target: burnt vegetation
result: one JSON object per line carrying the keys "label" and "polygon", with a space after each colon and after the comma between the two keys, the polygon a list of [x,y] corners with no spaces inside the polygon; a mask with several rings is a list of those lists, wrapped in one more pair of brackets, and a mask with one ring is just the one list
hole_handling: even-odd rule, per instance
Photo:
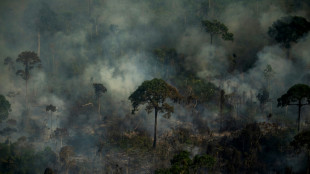
{"label": "burnt vegetation", "polygon": [[87,0],[83,1],[67,0],[43,1],[35,0],[21,1],[0,1],[0,108],[0,173],[63,174],[102,173],[128,174],[137,173],[177,174],[225,173],[229,174],[264,173],[276,173],[295,174],[310,173],[310,77],[309,71],[310,43],[310,3],[306,0],[295,1],[291,0],[234,0],[156,0],[152,1],[136,0]]}

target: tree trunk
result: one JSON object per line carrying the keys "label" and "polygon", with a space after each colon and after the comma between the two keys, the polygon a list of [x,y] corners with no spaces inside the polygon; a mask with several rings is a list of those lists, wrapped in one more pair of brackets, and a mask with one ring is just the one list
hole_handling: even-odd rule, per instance
{"label": "tree trunk", "polygon": [[211,42],[211,46],[212,44],[212,42],[213,36],[214,35],[210,34]]}
{"label": "tree trunk", "polygon": [[301,101],[299,101],[298,110],[298,133],[300,129],[300,120],[301,114],[301,110],[302,104],[301,106]]}
{"label": "tree trunk", "polygon": [[40,33],[39,31],[37,36],[38,38],[38,48],[37,53],[38,51],[38,55],[40,58]]}
{"label": "tree trunk", "polygon": [[223,116],[223,112],[224,98],[224,93],[225,95],[224,90],[221,90],[220,93],[220,107],[219,108],[220,112],[219,110],[220,122],[220,130],[224,129],[223,128],[223,120],[224,122]]}
{"label": "tree trunk", "polygon": [[52,111],[50,111],[50,114],[51,126],[50,130],[51,128],[51,136],[53,132],[52,131]]}
{"label": "tree trunk", "polygon": [[26,104],[26,109],[28,112],[28,97],[27,93],[28,89],[28,80],[26,78],[26,98],[25,96]]}
{"label": "tree trunk", "polygon": [[101,119],[100,108],[100,97],[98,97],[98,109],[99,119]]}
{"label": "tree trunk", "polygon": [[154,135],[153,148],[156,148],[156,144],[157,138],[156,139],[157,135],[156,137],[157,129],[157,114],[158,112],[156,107],[155,110],[155,120],[154,131]]}

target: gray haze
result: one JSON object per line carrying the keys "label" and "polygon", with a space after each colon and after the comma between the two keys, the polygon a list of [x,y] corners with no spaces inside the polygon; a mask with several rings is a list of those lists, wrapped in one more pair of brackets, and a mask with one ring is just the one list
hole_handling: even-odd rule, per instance
{"label": "gray haze", "polygon": [[[52,0],[1,0],[0,6],[0,94],[7,95],[11,92],[15,93],[15,97],[7,97],[12,105],[12,111],[9,117],[18,121],[17,132],[11,133],[10,138],[14,141],[22,136],[31,137],[33,132],[23,131],[21,123],[25,116],[25,81],[14,73],[23,67],[14,61],[21,51],[34,51],[38,53],[38,34],[40,34],[40,58],[42,62],[42,69],[32,69],[28,87],[30,117],[45,138],[32,140],[36,147],[42,149],[47,146],[58,152],[60,148],[47,138],[52,123],[54,131],[57,127],[68,129],[70,137],[64,140],[64,144],[76,146],[79,154],[94,154],[99,137],[105,133],[97,123],[97,111],[92,83],[101,83],[109,90],[101,98],[102,117],[107,120],[119,119],[129,117],[132,109],[128,96],[144,81],[159,77],[170,82],[170,79],[161,76],[156,69],[159,63],[153,53],[154,48],[175,48],[177,53],[184,56],[184,68],[204,80],[211,82],[229,94],[235,93],[258,105],[256,95],[267,83],[263,73],[267,65],[271,65],[275,73],[271,80],[270,95],[272,101],[271,105],[275,116],[285,115],[285,109],[276,107],[276,101],[288,88],[297,83],[309,84],[310,42],[310,35],[303,38],[297,43],[292,45],[291,52],[292,60],[286,59],[286,51],[269,38],[267,31],[274,21],[288,15],[296,15],[304,17],[310,22],[309,1],[275,0],[248,1],[242,0],[229,1],[225,0],[211,0],[211,6],[201,0],[161,0],[157,1],[133,0]],[[219,37],[215,37],[211,46],[209,35],[200,27],[202,19],[216,19],[224,23],[234,35],[234,41],[224,41]],[[174,113],[170,119],[160,118],[158,130],[160,135],[178,125],[180,121],[193,123],[192,110],[176,104]],[[145,130],[150,137],[153,133],[153,114],[148,115],[142,107],[135,116],[143,120],[139,128]],[[197,109],[212,130],[218,130],[218,126],[213,123],[218,117],[218,110]],[[58,109],[51,124],[48,115],[45,111],[45,106],[53,103]],[[11,57],[15,63],[15,70],[11,71],[2,62],[7,57]],[[139,123],[127,121],[121,127],[127,130],[134,130]],[[232,73],[228,71],[233,54],[237,55],[236,66]],[[287,115],[291,121],[295,121],[296,108],[291,107]],[[264,113],[260,113],[253,116],[256,121],[266,121]],[[83,111],[83,104],[94,103],[88,107],[95,112]],[[240,106],[238,112],[246,115],[247,111],[245,106]],[[291,9],[284,8],[284,3],[292,3]],[[309,119],[309,112],[304,112],[303,120]],[[0,127],[2,129],[8,126],[6,122],[1,122]],[[0,140],[5,141],[7,136],[0,136]],[[162,67],[171,68],[168,63]],[[40,17],[43,22],[38,24]],[[191,9],[199,9],[198,12]]]}

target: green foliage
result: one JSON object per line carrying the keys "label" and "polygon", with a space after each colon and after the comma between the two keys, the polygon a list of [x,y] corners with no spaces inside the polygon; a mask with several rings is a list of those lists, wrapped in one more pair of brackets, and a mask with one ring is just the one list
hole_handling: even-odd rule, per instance
{"label": "green foliage", "polygon": [[286,94],[282,95],[281,97],[277,99],[278,103],[278,107],[284,107],[288,105],[294,105],[298,104],[295,102],[301,102],[304,100],[308,103],[302,105],[306,105],[310,104],[310,88],[308,85],[302,84],[296,84],[289,89]]}
{"label": "green foliage", "polygon": [[310,131],[308,130],[306,131],[304,131],[298,134],[293,138],[295,139],[291,142],[292,143],[290,144],[296,148],[300,148],[305,147],[309,152],[310,150]]}
{"label": "green foliage", "polygon": [[270,27],[269,28],[268,32],[269,36],[286,48],[290,48],[292,42],[297,43],[298,39],[299,39],[309,32],[310,28],[310,22],[308,22],[305,18],[297,16],[288,16],[280,19],[274,22],[272,26]]}
{"label": "green foliage", "polygon": [[176,85],[182,92],[182,94],[186,97],[183,99],[185,99],[187,103],[192,102],[194,101],[192,100],[196,100],[200,103],[203,103],[211,101],[216,97],[217,97],[218,89],[214,84],[201,79],[190,73],[184,73],[186,74],[181,74],[174,78],[173,80]]}
{"label": "green foliage", "polygon": [[193,161],[189,158],[190,153],[186,151],[183,151],[181,152],[173,157],[174,158],[170,161],[171,163],[171,170],[170,168],[171,173],[189,173],[189,170],[192,165],[193,165]]}
{"label": "green foliage", "polygon": [[174,48],[158,48],[153,51],[153,53],[156,59],[159,63],[159,64],[158,68],[155,64],[156,74],[154,75],[160,75],[160,77],[165,77],[166,79],[170,77],[168,76],[171,75],[173,71],[177,69],[178,55],[178,54]]}
{"label": "green foliage", "polygon": [[17,143],[0,143],[0,161],[1,165],[0,169],[0,173],[29,173],[38,174],[43,173],[43,172],[47,166],[54,163],[55,164],[57,160],[56,155],[50,148],[45,148],[43,151],[35,152],[33,148],[25,145],[21,146]]}
{"label": "green foliage", "polygon": [[1,95],[0,96],[0,123],[3,120],[7,119],[10,111],[11,111],[11,103],[10,105],[9,101],[6,100],[5,96]]}
{"label": "green foliage", "polygon": [[171,168],[167,169],[159,169],[154,172],[157,174],[178,174],[183,173],[181,174],[197,173],[198,170],[203,168],[212,169],[214,166],[216,161],[215,158],[209,155],[196,155],[192,160],[190,157],[190,153],[186,151],[181,151],[181,152],[175,155],[174,155],[173,159],[170,160],[171,166]]}
{"label": "green foliage", "polygon": [[173,48],[162,48],[160,49],[155,49],[153,52],[156,57],[158,57],[159,61],[163,63],[169,62],[174,60],[177,56],[177,53],[175,49]]}
{"label": "green foliage", "polygon": [[296,149],[301,150],[305,148],[305,149],[307,153],[308,160],[307,161],[307,171],[309,171],[310,169],[310,131],[308,130],[306,131],[304,131],[300,133],[295,136],[293,141],[290,144]]}
{"label": "green foliage", "polygon": [[166,112],[164,116],[164,117],[169,118],[173,112],[174,111],[174,107],[168,104],[166,101],[168,98],[175,102],[179,101],[181,99],[181,95],[179,93],[176,88],[166,83],[164,80],[155,78],[153,80],[145,81],[139,86],[137,90],[132,93],[129,97],[130,102],[131,101],[133,108],[132,113],[136,113],[134,112],[137,111],[139,106],[142,105],[147,104],[146,109],[147,112],[150,113],[155,109],[161,113],[162,113]]}
{"label": "green foliage", "polygon": [[198,155],[195,156],[193,162],[193,167],[196,171],[197,170],[200,168],[205,167],[209,169],[212,169],[216,162],[215,158],[209,155],[205,154],[205,155],[198,156]]}
{"label": "green foliage", "polygon": [[216,20],[211,21],[207,20],[203,20],[202,23],[202,25],[205,31],[210,34],[211,38],[211,45],[212,43],[212,36],[215,35],[221,35],[222,39],[225,40],[233,41],[234,40],[233,35],[233,33],[229,33],[228,30],[227,26],[220,22]]}
{"label": "green foliage", "polygon": [[301,106],[310,105],[310,88],[308,85],[302,84],[296,84],[289,89],[286,94],[282,95],[281,97],[277,99],[278,103],[278,107],[282,107],[290,105],[294,105],[298,106],[298,132],[300,128]]}

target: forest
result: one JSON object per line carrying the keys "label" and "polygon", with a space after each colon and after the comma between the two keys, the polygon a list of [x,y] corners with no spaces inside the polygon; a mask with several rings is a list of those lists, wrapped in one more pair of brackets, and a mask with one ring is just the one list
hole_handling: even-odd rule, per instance
{"label": "forest", "polygon": [[310,174],[310,0],[82,0],[0,0],[0,174],[208,174]]}

